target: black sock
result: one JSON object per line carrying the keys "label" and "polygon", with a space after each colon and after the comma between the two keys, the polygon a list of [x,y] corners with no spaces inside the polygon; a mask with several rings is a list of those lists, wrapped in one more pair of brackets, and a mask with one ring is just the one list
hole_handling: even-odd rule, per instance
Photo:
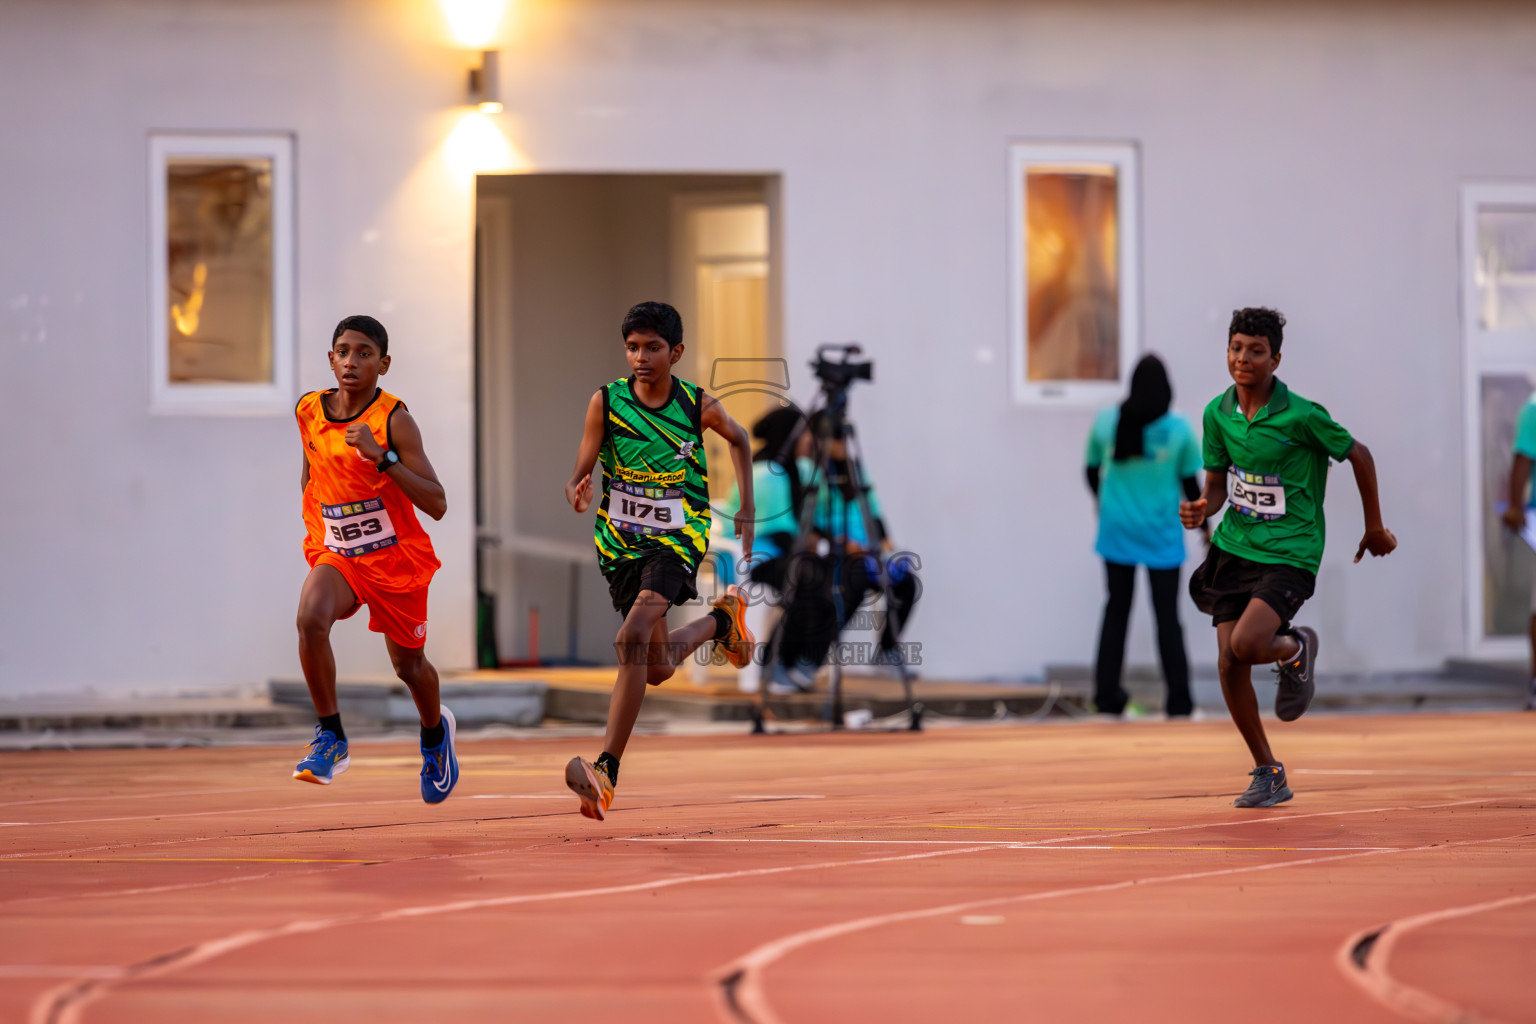
{"label": "black sock", "polygon": [[605,750],[595,762],[595,766],[603,769],[608,776],[611,783],[616,784],[619,768],[619,759]]}
{"label": "black sock", "polygon": [[720,608],[712,608],[709,614],[715,621],[715,631],[712,639],[717,641],[725,638],[731,629],[732,624],[730,615]]}
{"label": "black sock", "polygon": [[446,734],[445,724],[441,719],[434,727],[420,726],[421,747],[428,749],[436,748],[442,744]]}
{"label": "black sock", "polygon": [[341,723],[341,717],[339,712],[331,715],[319,716],[318,720],[321,727],[335,735],[338,741],[346,741],[346,735]]}

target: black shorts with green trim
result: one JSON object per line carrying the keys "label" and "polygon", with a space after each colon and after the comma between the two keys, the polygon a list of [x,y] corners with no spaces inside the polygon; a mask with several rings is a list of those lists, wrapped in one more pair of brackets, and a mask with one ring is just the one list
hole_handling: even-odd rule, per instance
{"label": "black shorts with green trim", "polygon": [[613,605],[620,614],[627,617],[640,592],[644,590],[652,591],[667,599],[670,605],[681,605],[697,599],[696,569],[687,565],[678,555],[666,550],[657,550],[636,558],[628,559],[603,570],[610,592]]}
{"label": "black shorts with green trim", "polygon": [[1259,599],[1276,611],[1286,629],[1305,601],[1314,594],[1315,574],[1292,565],[1256,562],[1228,552],[1212,544],[1206,558],[1189,579],[1189,592],[1198,610],[1212,616],[1213,626],[1238,620],[1252,599]]}

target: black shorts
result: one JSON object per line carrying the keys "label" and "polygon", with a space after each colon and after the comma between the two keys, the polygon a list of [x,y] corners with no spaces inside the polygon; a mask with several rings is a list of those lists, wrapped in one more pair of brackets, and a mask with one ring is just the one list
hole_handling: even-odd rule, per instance
{"label": "black shorts", "polygon": [[1228,552],[1212,544],[1206,558],[1189,579],[1189,593],[1198,609],[1212,617],[1213,626],[1238,620],[1252,599],[1257,598],[1275,609],[1285,627],[1314,592],[1316,575],[1298,567],[1285,564],[1259,563]]}
{"label": "black shorts", "polygon": [[640,592],[650,590],[666,598],[671,605],[682,605],[697,598],[696,569],[688,566],[682,559],[668,551],[657,551],[640,557],[624,561],[612,568],[604,571],[613,605],[620,614],[627,617]]}

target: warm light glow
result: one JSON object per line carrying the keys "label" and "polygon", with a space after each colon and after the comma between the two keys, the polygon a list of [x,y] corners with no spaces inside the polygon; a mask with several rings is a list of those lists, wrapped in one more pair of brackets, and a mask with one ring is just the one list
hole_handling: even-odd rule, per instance
{"label": "warm light glow", "polygon": [[478,49],[487,47],[494,39],[507,5],[506,0],[439,0],[455,40],[461,45]]}
{"label": "warm light glow", "polygon": [[503,104],[498,101],[486,101],[478,104],[477,110],[483,114],[499,114],[503,112],[504,108]]}
{"label": "warm light glow", "polygon": [[446,156],[456,171],[468,175],[513,169],[517,162],[512,146],[494,122],[479,112],[470,112],[465,114],[445,141]]}
{"label": "warm light glow", "polygon": [[197,262],[193,272],[193,287],[186,304],[172,304],[170,311],[172,320],[179,333],[189,337],[195,334],[200,324],[200,314],[204,301],[208,270],[206,262]]}

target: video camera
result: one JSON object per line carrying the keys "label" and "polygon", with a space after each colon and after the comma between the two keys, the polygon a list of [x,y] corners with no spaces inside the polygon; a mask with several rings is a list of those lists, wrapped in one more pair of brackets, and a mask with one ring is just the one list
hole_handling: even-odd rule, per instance
{"label": "video camera", "polygon": [[[817,356],[811,367],[827,392],[846,390],[856,380],[872,381],[873,361],[854,362],[850,359],[863,351],[857,343],[843,344],[824,344],[817,347]],[[827,352],[841,353],[841,359],[835,362],[827,358]]]}

